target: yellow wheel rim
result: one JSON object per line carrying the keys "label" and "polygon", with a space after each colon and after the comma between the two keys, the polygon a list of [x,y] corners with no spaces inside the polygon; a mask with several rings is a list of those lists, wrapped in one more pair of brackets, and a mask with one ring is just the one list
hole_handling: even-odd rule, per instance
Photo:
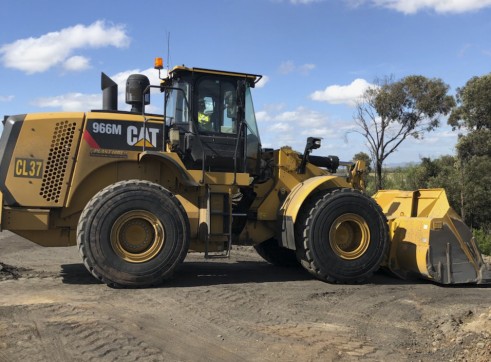
{"label": "yellow wheel rim", "polygon": [[370,243],[370,232],[366,221],[360,216],[356,214],[348,213],[337,218],[332,225],[329,232],[329,242],[332,249],[340,258],[347,260],[353,260],[358,258],[364,254],[368,248]]}
{"label": "yellow wheel rim", "polygon": [[126,213],[120,216],[115,222],[111,230],[111,245],[116,254],[126,261],[134,263],[141,263],[146,262],[154,258],[161,250],[165,241],[165,236],[164,229],[160,220],[151,213],[143,210],[134,210]]}

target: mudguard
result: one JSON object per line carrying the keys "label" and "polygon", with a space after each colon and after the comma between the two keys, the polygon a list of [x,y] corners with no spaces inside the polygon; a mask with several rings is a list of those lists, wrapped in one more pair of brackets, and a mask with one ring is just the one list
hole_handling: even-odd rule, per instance
{"label": "mudguard", "polygon": [[296,249],[295,243],[294,226],[296,219],[302,205],[309,196],[318,189],[323,189],[349,187],[351,186],[342,178],[335,176],[329,176],[319,176],[310,178],[296,185],[288,195],[280,209],[280,213],[282,222],[281,232],[282,231],[281,240],[282,246],[292,250]]}

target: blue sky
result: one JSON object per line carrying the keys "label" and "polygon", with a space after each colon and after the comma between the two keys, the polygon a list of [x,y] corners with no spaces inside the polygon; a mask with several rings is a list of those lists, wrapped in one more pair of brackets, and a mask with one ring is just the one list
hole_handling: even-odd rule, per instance
{"label": "blue sky", "polygon": [[[288,144],[301,152],[309,134],[323,137],[323,147],[316,154],[334,154],[347,161],[358,151],[368,152],[364,140],[355,133],[353,103],[363,90],[377,79],[392,75],[396,79],[415,74],[440,78],[450,85],[452,94],[470,78],[491,72],[491,0],[204,0],[198,1],[174,0],[110,1],[52,1],[0,0],[0,115],[34,112],[83,111],[101,107],[100,72],[105,72],[122,85],[129,74],[139,72],[148,74],[154,84],[158,74],[152,69],[154,56],[170,57],[170,64],[247,72],[264,75],[264,81],[253,92],[257,117],[263,145],[276,148]],[[441,119],[442,127],[418,141],[409,139],[388,159],[387,163],[416,162],[422,157],[435,157],[453,153],[457,135]],[[162,101],[158,95],[153,95],[152,110],[159,111]],[[120,107],[124,108],[123,86],[120,86]],[[170,55],[167,51],[168,34],[170,34]]]}

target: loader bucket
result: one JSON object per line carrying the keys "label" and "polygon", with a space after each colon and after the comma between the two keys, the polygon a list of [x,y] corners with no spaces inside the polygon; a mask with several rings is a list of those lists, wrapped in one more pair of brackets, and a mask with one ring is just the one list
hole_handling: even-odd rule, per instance
{"label": "loader bucket", "polygon": [[463,284],[467,283],[486,284],[491,283],[491,267],[485,264],[470,230],[454,210],[450,207],[444,189],[427,189],[414,191],[385,190],[377,192],[373,197],[381,207],[388,220],[391,242],[389,255],[386,267],[401,278],[420,277],[442,284]]}

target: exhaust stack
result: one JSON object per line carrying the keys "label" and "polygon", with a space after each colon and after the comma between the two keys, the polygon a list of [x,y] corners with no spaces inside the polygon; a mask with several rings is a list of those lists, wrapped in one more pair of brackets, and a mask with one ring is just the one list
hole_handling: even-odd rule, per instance
{"label": "exhaust stack", "polygon": [[102,109],[109,111],[117,111],[118,95],[118,85],[108,76],[102,72],[101,75],[101,89],[103,93],[103,100]]}

